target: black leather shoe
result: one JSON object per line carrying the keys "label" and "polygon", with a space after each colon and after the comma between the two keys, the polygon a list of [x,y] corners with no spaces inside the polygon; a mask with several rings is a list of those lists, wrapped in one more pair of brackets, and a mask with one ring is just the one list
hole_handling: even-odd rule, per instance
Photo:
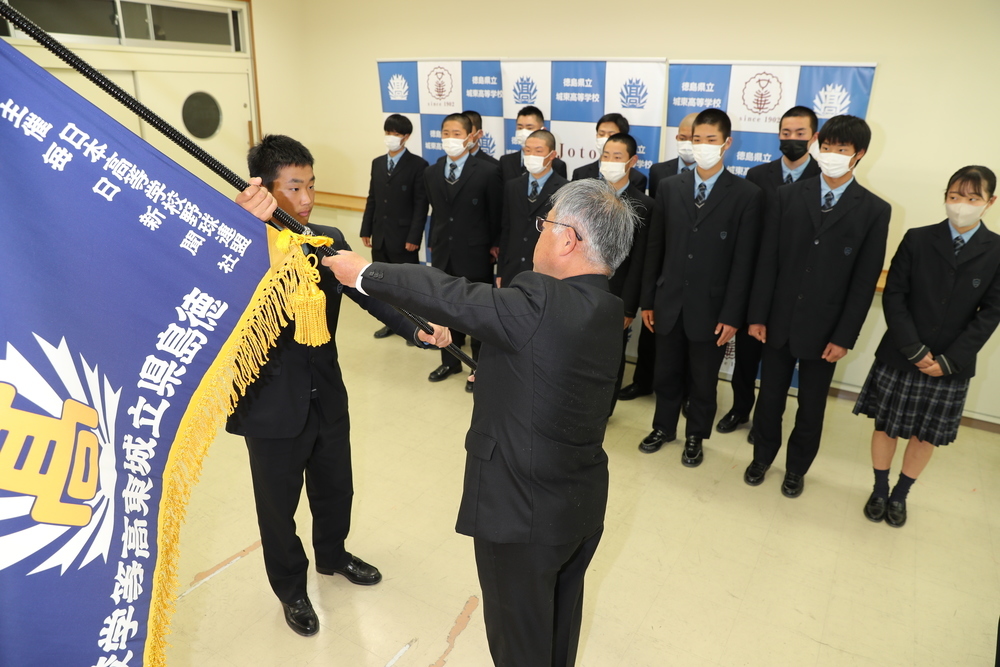
{"label": "black leather shoe", "polygon": [[303,598],[290,604],[282,603],[282,605],[286,622],[293,631],[302,636],[311,636],[316,634],[319,629],[319,625],[318,618],[308,598]]}
{"label": "black leather shoe", "polygon": [[747,438],[747,442],[752,445],[754,444],[754,436],[752,430],[748,433]]}
{"label": "black leather shoe", "polygon": [[804,475],[802,475],[790,472],[786,472],[781,488],[781,491],[784,496],[791,498],[796,498],[802,494],[804,487]]}
{"label": "black leather shoe", "polygon": [[386,338],[393,335],[393,331],[387,326],[384,326],[373,334],[376,339],[381,339]]}
{"label": "black leather shoe", "polygon": [[703,462],[704,456],[701,437],[693,436],[688,436],[685,442],[684,449],[681,459],[682,464],[687,467],[697,467]]}
{"label": "black leather shoe", "polygon": [[382,580],[382,576],[377,568],[352,555],[348,563],[344,566],[340,568],[329,569],[317,566],[317,572],[326,575],[340,574],[346,577],[351,583],[368,586],[377,584]]}
{"label": "black leather shoe", "polygon": [[657,451],[665,444],[676,440],[676,434],[667,434],[655,428],[652,432],[643,439],[639,446],[640,451],[647,453],[653,453]]}
{"label": "black leather shoe", "polygon": [[764,464],[754,461],[752,461],[745,471],[744,476],[745,483],[751,486],[758,486],[763,482],[765,475],[770,466],[769,464]]}
{"label": "black leather shoe", "polygon": [[643,388],[636,384],[633,383],[621,389],[619,393],[619,400],[626,401],[632,400],[638,397],[643,396],[650,395],[653,390]]}
{"label": "black leather shoe", "polygon": [[865,506],[863,511],[866,518],[874,522],[881,522],[886,514],[888,499],[882,496],[878,496],[873,492]]}
{"label": "black leather shoe", "polygon": [[681,412],[685,419],[689,418],[690,400],[686,398],[682,401]]}
{"label": "black leather shoe", "polygon": [[907,513],[905,501],[897,501],[889,500],[885,515],[885,522],[889,525],[895,527],[901,527],[906,523],[907,517]]}
{"label": "black leather shoe", "polygon": [[431,382],[439,382],[445,379],[449,376],[458,372],[459,369],[454,368],[445,364],[443,364],[429,374],[428,379]]}
{"label": "black leather shoe", "polygon": [[468,393],[473,393],[474,391],[474,387],[475,383],[472,381],[468,381],[468,379],[465,385],[465,391]]}
{"label": "black leather shoe", "polygon": [[717,423],[716,428],[717,432],[722,433],[729,433],[734,431],[741,425],[745,424],[749,421],[749,417],[740,415],[734,411],[730,411]]}

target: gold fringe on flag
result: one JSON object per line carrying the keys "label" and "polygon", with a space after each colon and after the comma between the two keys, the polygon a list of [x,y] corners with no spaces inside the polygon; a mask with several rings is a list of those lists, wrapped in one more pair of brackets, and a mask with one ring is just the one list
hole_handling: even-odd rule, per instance
{"label": "gold fringe on flag", "polygon": [[[209,446],[249,385],[255,380],[283,328],[293,319],[296,324],[296,341],[317,346],[330,340],[325,317],[325,296],[316,285],[319,279],[315,255],[303,255],[301,244],[307,243],[315,247],[331,245],[333,241],[329,237],[296,235],[284,229],[275,240],[269,228],[269,250],[274,249],[271,268],[259,284],[240,320],[195,391],[180,424],[164,470],[159,514],[158,561],[153,579],[144,664],[151,667],[166,667],[167,635],[176,597],[180,531],[192,490],[200,476],[203,460]],[[304,330],[304,340],[300,340],[299,331]]]}

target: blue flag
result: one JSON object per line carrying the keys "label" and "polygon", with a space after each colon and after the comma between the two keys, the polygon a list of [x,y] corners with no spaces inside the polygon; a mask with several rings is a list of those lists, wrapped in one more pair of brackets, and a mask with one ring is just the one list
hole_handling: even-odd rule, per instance
{"label": "blue flag", "polygon": [[282,298],[269,265],[265,225],[160,153],[0,39],[0,487],[0,665],[110,667],[163,664],[164,638],[173,596],[177,538],[185,504],[205,450],[242,387],[249,383],[283,322]]}

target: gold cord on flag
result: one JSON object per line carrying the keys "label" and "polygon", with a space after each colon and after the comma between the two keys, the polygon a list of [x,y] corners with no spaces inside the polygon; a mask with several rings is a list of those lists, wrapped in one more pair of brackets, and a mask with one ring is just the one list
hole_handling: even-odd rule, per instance
{"label": "gold cord on flag", "polygon": [[180,424],[164,470],[159,532],[157,536],[159,560],[153,579],[145,663],[151,667],[165,667],[166,638],[176,596],[180,530],[192,489],[199,479],[203,460],[216,434],[249,386],[258,376],[283,328],[294,319],[297,342],[315,346],[331,340],[325,317],[325,294],[318,288],[319,274],[316,255],[304,256],[301,247],[304,243],[317,247],[333,245],[329,237],[297,235],[287,230],[278,233],[268,228],[271,267],[259,284],[240,320],[196,389]]}

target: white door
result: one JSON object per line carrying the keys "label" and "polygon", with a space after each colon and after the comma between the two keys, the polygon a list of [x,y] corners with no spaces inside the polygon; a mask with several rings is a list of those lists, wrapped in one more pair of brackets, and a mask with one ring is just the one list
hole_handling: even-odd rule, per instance
{"label": "white door", "polygon": [[[140,122],[137,116],[123,105],[86,78],[82,74],[68,68],[45,68],[48,72],[129,129],[140,136]],[[134,96],[135,88],[133,75],[132,71],[116,70],[104,70],[103,74],[126,92]]]}

